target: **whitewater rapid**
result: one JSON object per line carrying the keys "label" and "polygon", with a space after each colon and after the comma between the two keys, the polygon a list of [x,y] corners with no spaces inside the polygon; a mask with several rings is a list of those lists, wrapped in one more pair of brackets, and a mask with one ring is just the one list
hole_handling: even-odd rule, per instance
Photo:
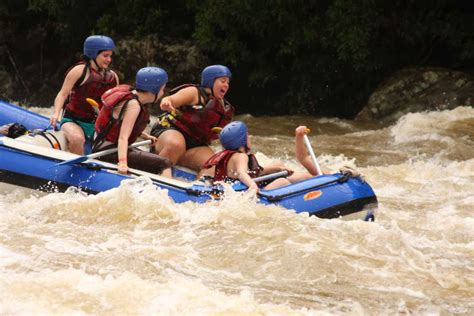
{"label": "whitewater rapid", "polygon": [[[254,117],[247,115],[237,117],[249,125],[253,146],[262,164],[279,158],[296,170],[302,170],[294,158],[294,129],[301,123],[311,128],[310,140],[321,164],[334,172],[346,164],[359,170],[374,189],[379,199],[379,208],[375,222],[325,220],[294,213],[276,206],[262,206],[248,193],[234,193],[224,200],[204,204],[174,203],[163,190],[157,190],[146,178],[128,181],[118,188],[96,195],[87,195],[73,188],[64,193],[42,193],[0,184],[0,315],[53,314],[96,315],[213,314],[312,315],[326,314],[347,315],[414,314],[421,315],[474,314],[474,108],[459,107],[453,110],[406,114],[392,125],[383,126],[378,123],[307,117]],[[49,109],[33,109],[47,115]]]}

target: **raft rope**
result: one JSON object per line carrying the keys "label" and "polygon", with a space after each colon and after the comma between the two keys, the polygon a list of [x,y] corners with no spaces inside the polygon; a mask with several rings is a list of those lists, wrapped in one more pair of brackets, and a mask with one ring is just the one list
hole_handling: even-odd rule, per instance
{"label": "raft rope", "polygon": [[275,195],[271,195],[259,192],[258,195],[265,198],[269,201],[274,202],[293,195],[301,193],[306,191],[319,189],[326,186],[336,183],[342,183],[348,181],[349,178],[354,178],[359,177],[363,181],[365,181],[359,172],[352,168],[347,166],[345,166],[340,169],[341,176],[336,179],[332,180],[310,188],[306,188],[299,190],[283,194]]}
{"label": "raft rope", "polygon": [[343,174],[348,174],[352,177],[357,177],[361,176],[361,173],[353,168],[352,168],[348,166],[344,166],[339,169],[339,171]]}
{"label": "raft rope", "polygon": [[[53,133],[47,132],[43,130],[34,130],[29,134],[32,136],[40,135],[41,136],[47,140],[53,149],[62,150],[60,142],[56,136]],[[55,143],[53,143],[53,141],[47,136],[51,136],[54,139]]]}

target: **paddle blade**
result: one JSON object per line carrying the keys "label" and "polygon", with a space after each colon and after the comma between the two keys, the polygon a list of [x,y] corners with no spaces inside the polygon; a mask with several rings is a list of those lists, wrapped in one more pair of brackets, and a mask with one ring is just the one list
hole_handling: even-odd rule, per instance
{"label": "paddle blade", "polygon": [[[118,151],[118,147],[114,147],[109,149],[98,152],[92,154],[86,155],[76,158],[64,161],[55,165],[55,166],[66,165],[75,164],[83,162],[89,159],[93,159],[110,154],[114,153]],[[147,145],[151,144],[151,140],[147,140],[143,141],[134,143],[127,147],[129,148],[129,149],[145,145]]]}
{"label": "paddle blade", "polygon": [[84,162],[85,161],[89,159],[89,157],[87,156],[80,156],[80,157],[68,160],[66,160],[62,162],[58,163],[53,166],[49,167],[56,167],[64,165],[71,165]]}

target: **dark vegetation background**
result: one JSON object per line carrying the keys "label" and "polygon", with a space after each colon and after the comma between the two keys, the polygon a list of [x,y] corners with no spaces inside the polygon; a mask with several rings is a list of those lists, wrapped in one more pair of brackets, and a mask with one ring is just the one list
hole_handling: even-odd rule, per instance
{"label": "dark vegetation background", "polygon": [[[0,0],[0,98],[40,106],[52,106],[53,100],[62,83],[64,73],[80,56],[84,39],[91,34],[104,34],[112,37],[117,44],[128,41],[141,42],[154,35],[165,47],[187,42],[199,55],[195,69],[186,76],[174,76],[168,54],[158,54],[152,63],[166,69],[171,77],[168,87],[199,80],[200,70],[208,64],[222,63],[230,67],[234,75],[231,91],[228,98],[236,105],[239,113],[275,115],[296,114],[320,115],[353,118],[365,105],[370,94],[383,79],[395,71],[408,66],[426,66],[443,67],[472,73],[474,62],[474,11],[472,1],[440,0],[313,0],[164,0],[160,1],[148,0],[93,0]],[[133,53],[126,59],[117,51],[111,68],[118,71],[123,82],[133,83],[135,71],[144,65],[122,70],[117,66],[134,63]]]}

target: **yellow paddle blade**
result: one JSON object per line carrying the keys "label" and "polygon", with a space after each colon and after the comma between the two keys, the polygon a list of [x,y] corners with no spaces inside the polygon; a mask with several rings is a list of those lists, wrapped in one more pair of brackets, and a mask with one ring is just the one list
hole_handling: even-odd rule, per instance
{"label": "yellow paddle blade", "polygon": [[216,133],[220,133],[222,130],[222,128],[220,127],[214,127],[210,130],[212,130],[212,132]]}
{"label": "yellow paddle blade", "polygon": [[92,106],[98,109],[99,108],[99,104],[93,99],[89,98],[86,98],[86,101]]}

